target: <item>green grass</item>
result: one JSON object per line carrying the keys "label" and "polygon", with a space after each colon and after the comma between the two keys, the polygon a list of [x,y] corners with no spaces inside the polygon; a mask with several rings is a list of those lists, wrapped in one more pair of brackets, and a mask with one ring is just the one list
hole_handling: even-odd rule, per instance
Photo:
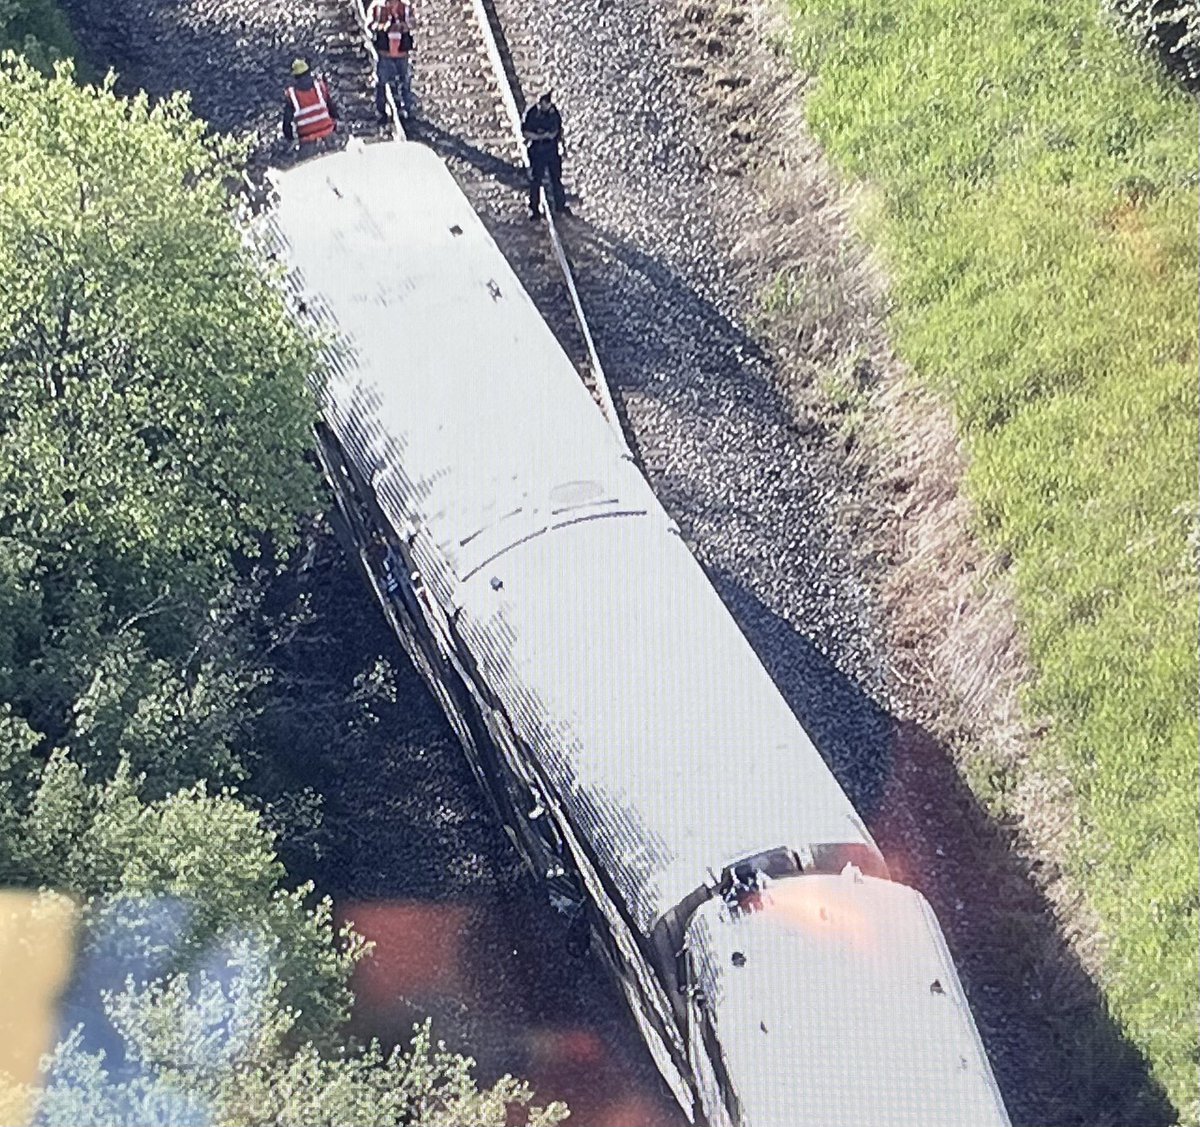
{"label": "green grass", "polygon": [[1074,874],[1101,917],[1109,943],[1103,985],[1112,1013],[1141,1049],[1186,1123],[1197,1122],[1197,582],[1197,107],[1106,21],[1094,0],[1001,0],[987,7],[949,0],[792,0],[797,64],[818,77],[806,102],[810,124],[843,176],[870,185],[861,223],[893,279],[893,339],[915,376],[950,402],[972,454],[968,482],[986,542],[1011,555],[1019,605],[1035,671],[1025,708],[1053,725],[1047,754],[1069,771],[1079,797],[1080,830]]}

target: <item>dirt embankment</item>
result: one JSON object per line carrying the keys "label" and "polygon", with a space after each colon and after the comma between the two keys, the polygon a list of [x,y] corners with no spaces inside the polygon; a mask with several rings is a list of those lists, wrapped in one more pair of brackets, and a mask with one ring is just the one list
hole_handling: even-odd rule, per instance
{"label": "dirt embankment", "polygon": [[972,507],[962,488],[968,460],[949,410],[921,388],[892,350],[887,334],[887,279],[877,260],[855,234],[853,216],[870,186],[841,184],[826,165],[802,118],[806,77],[786,65],[787,17],[774,2],[725,3],[714,7],[683,0],[673,24],[681,57],[679,69],[694,81],[698,99],[723,123],[709,160],[715,174],[751,181],[762,203],[758,225],[742,233],[740,267],[763,299],[762,337],[773,348],[797,425],[816,428],[842,447],[856,486],[840,514],[886,626],[887,698],[893,726],[894,771],[872,826],[898,874],[926,891],[946,928],[1015,1124],[1170,1124],[1175,1116],[1138,1052],[1120,1037],[1094,984],[1104,945],[1096,917],[1064,872],[1076,812],[1070,783],[1036,761],[1040,721],[1021,715],[1017,695],[1029,672],[1004,560],[988,553],[974,536]]}

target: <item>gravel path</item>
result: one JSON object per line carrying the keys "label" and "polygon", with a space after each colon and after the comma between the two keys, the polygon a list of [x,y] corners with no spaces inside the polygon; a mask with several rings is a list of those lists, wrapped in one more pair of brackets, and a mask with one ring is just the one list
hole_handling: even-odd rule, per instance
{"label": "gravel path", "polygon": [[[889,630],[871,596],[873,548],[887,564],[885,505],[864,491],[841,436],[798,408],[803,380],[843,356],[866,383],[879,337],[875,312],[843,278],[856,270],[819,170],[777,147],[787,80],[761,41],[755,8],[735,0],[715,6],[674,0],[494,0],[524,93],[553,87],[569,136],[565,178],[577,216],[562,227],[600,353],[645,471],[742,627],[901,875],[926,891],[945,927],[1015,1123],[1113,1123],[1114,1089],[1144,1086],[1144,1075],[1111,1030],[1092,1049],[1116,1078],[1108,1090],[1085,1090],[1090,1073],[1068,1074],[1043,1016],[1049,1001],[1093,1024],[1102,1004],[1061,943],[1048,910],[937,744],[894,691],[888,656]],[[480,1056],[486,1073],[505,1068],[535,1076],[542,1096],[571,1099],[577,1124],[669,1124],[672,1109],[612,990],[591,960],[566,961],[558,921],[521,874],[434,705],[407,665],[396,674],[399,703],[299,775],[328,799],[322,858],[310,865],[367,931],[439,937],[436,945],[458,952],[467,934],[475,947],[436,998],[397,986],[404,968],[362,985],[364,1027],[385,1033],[410,1014],[430,1009]],[[346,49],[353,27],[336,0],[297,0],[285,9],[247,0],[64,0],[94,59],[121,69],[124,89],[191,90],[195,110],[215,125],[269,142],[277,130],[280,90],[291,56],[305,53],[332,75],[344,111],[359,126],[370,120],[369,73]],[[470,4],[426,0],[414,83],[421,113],[412,134],[441,152],[571,354],[578,351],[550,256],[527,221],[518,157],[489,98],[481,48],[464,38]],[[343,690],[380,655],[397,656],[358,580],[327,543],[306,582],[329,618],[295,659],[307,673]],[[817,282],[812,308],[834,295],[828,315],[805,308],[803,338],[774,346],[762,327],[760,296],[772,270],[752,249],[773,239],[760,187],[772,162],[785,160],[804,193],[788,228],[801,269]],[[425,904],[425,929],[379,913],[363,904]],[[1031,942],[1057,953],[1038,964],[1021,953]],[[631,1106],[614,1111],[612,1092],[631,1093]],[[1029,971],[1035,965],[1055,968],[1055,982]],[[979,888],[980,871],[996,879],[995,887]]]}
{"label": "gravel path", "polygon": [[129,93],[142,88],[158,97],[179,91],[189,91],[193,110],[216,129],[249,137],[258,148],[268,147],[278,138],[284,88],[291,60],[300,54],[333,79],[335,95],[347,117],[360,126],[370,120],[371,74],[365,53],[358,49],[359,36],[348,3],[301,0],[283,5],[247,0],[65,0],[60,4],[72,21],[85,54],[99,72],[112,66],[119,74],[118,90]]}

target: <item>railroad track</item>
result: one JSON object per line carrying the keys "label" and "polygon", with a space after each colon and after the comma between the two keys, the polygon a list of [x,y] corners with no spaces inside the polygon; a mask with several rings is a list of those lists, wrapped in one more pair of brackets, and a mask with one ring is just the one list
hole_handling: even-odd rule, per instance
{"label": "railroad track", "polygon": [[456,0],[447,4],[425,4],[418,8],[414,86],[419,112],[408,124],[409,137],[430,146],[444,160],[560,342],[581,373],[589,371],[588,350],[544,226],[528,221],[526,203],[527,177],[523,146],[518,142],[505,94],[519,114],[523,108],[520,58],[514,58],[498,24],[493,22],[499,53],[508,76],[498,77],[496,55],[490,52],[483,18],[495,20],[490,5],[473,0]]}
{"label": "railroad track", "polygon": [[[624,446],[621,423],[584,315],[560,235],[549,215],[545,223],[531,223],[526,216],[527,166],[520,130],[527,81],[541,88],[535,53],[521,40],[515,52],[491,0],[461,0],[451,5],[427,4],[416,8],[415,95],[419,111],[396,137],[427,144],[445,161],[571,360]],[[377,126],[373,101],[374,55],[366,29],[364,0],[329,0],[319,5],[317,65],[332,81],[342,120],[341,132],[371,142],[393,136]],[[256,173],[268,163],[287,164],[292,157],[279,150],[260,152],[253,163]]]}
{"label": "railroad track", "polygon": [[526,205],[527,167],[519,130],[529,85],[541,87],[535,56],[508,38],[491,0],[462,0],[454,5],[426,4],[416,11],[419,22],[415,88],[420,112],[408,125],[409,138],[429,145],[443,158],[619,435],[622,430],[578,299],[559,235],[550,219],[546,225],[529,222]]}

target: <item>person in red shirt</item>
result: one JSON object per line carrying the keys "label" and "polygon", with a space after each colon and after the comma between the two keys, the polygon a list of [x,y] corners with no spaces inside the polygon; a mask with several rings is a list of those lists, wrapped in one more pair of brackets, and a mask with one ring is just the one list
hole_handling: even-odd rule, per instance
{"label": "person in red shirt", "polygon": [[332,135],[336,128],[337,112],[326,79],[313,75],[307,62],[298,58],[292,64],[293,83],[286,88],[285,94],[282,129],[284,137],[290,141],[295,139],[303,146],[322,140]]}
{"label": "person in red shirt", "polygon": [[407,118],[412,110],[412,66],[410,54],[413,49],[413,41],[411,32],[412,16],[409,5],[402,0],[375,0],[368,14],[368,22],[377,56],[375,102],[378,118],[381,123],[387,122],[386,87],[392,85],[400,118]]}

